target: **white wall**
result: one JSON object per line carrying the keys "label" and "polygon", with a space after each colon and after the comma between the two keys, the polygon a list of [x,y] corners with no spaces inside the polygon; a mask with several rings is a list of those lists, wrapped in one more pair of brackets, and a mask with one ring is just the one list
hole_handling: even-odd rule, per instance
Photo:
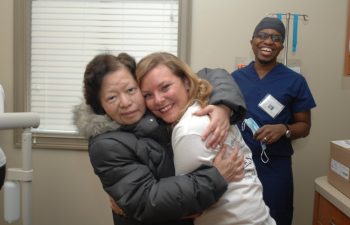
{"label": "white wall", "polygon": [[[231,72],[234,68],[236,57],[253,58],[249,43],[254,27],[263,16],[271,12],[296,12],[309,15],[309,23],[300,23],[298,51],[295,55],[290,54],[290,59],[301,59],[301,69],[306,78],[313,93],[318,106],[312,113],[312,128],[310,136],[295,143],[294,167],[295,183],[295,214],[294,225],[311,225],[314,190],[313,185],[315,177],[326,175],[329,152],[329,141],[337,139],[349,139],[350,93],[350,77],[343,77],[343,65],[345,42],[347,0],[341,0],[286,0],[282,1],[268,0],[193,0],[193,13],[191,59],[191,65],[196,70],[202,67],[222,67]],[[82,224],[86,225],[105,224],[112,224],[112,220],[108,200],[91,168],[86,151],[48,150],[42,150],[34,149],[33,160],[34,173],[33,188],[33,225],[71,225]],[[5,110],[9,112],[13,111],[15,81],[13,81],[13,68],[16,62],[13,58],[13,0],[1,0],[0,5],[0,83],[4,86],[6,97]],[[9,167],[19,167],[21,163],[20,159],[21,155],[19,150],[13,147],[13,131],[0,131],[0,144],[7,154]],[[3,196],[0,192],[0,225],[6,225],[2,218],[3,206]]]}

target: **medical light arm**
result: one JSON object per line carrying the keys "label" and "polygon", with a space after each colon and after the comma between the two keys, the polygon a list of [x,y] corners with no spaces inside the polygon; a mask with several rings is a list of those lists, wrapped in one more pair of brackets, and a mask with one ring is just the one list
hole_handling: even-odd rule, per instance
{"label": "medical light arm", "polygon": [[12,129],[21,128],[32,128],[30,127],[36,128],[39,126],[40,122],[40,118],[38,114],[39,113],[27,112],[21,112],[17,113],[0,113],[0,130]]}
{"label": "medical light arm", "polygon": [[7,171],[7,180],[19,181],[22,185],[22,217],[23,225],[31,225],[31,198],[32,178],[33,174],[32,163],[32,138],[31,127],[35,128],[39,126],[40,122],[39,114],[35,113],[27,112],[21,113],[0,113],[0,130],[7,129],[23,128],[22,137],[22,168],[9,168]]}
{"label": "medical light arm", "polygon": [[40,117],[38,113],[27,112],[11,113],[4,113],[4,92],[1,85],[0,86],[0,130],[4,130],[20,128],[24,129],[22,133],[22,168],[9,168],[7,171],[7,180],[17,181],[21,182],[22,186],[22,217],[23,225],[31,225],[31,190],[33,169],[32,168],[32,137],[31,128],[37,128],[40,123]]}

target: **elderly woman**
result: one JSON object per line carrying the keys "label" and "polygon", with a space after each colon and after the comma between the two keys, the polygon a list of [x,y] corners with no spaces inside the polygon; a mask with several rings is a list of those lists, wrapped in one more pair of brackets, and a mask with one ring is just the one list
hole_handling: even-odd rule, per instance
{"label": "elderly woman", "polygon": [[[135,78],[136,61],[127,54],[123,53],[117,56],[105,54],[96,56],[87,66],[84,76],[84,95],[86,103],[76,107],[74,120],[81,134],[89,138],[89,156],[95,172],[99,177],[105,190],[123,211],[119,214],[113,213],[114,222],[119,225],[160,223],[165,224],[192,224],[192,219],[183,217],[199,213],[217,201],[227,188],[227,183],[242,178],[242,158],[237,156],[237,152],[228,158],[218,157],[213,166],[202,166],[190,174],[175,176],[169,129],[145,109],[145,103]],[[237,105],[230,100],[238,97],[232,93],[232,88],[237,88],[227,74],[223,77],[211,74],[210,77],[219,83],[219,89],[229,89],[225,99],[220,99],[217,103],[224,103],[231,104],[233,109],[239,109],[244,113],[244,105]],[[218,123],[225,125],[217,129],[215,125],[213,135],[221,136],[222,130],[226,131],[225,123]],[[228,112],[219,110],[221,118],[227,118]],[[244,116],[236,110],[232,113],[238,118]],[[210,113],[215,116],[217,109]]]}

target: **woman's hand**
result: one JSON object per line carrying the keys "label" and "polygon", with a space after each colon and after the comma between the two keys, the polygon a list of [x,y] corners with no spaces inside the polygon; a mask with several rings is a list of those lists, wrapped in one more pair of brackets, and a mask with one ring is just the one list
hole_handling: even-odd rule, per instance
{"label": "woman's hand", "polygon": [[228,146],[224,145],[214,160],[213,164],[224,178],[227,182],[239,181],[240,180],[244,177],[244,158],[243,154],[239,154],[239,150],[237,147],[233,147],[231,154],[228,157],[224,155],[226,155],[227,147]]}
{"label": "woman's hand", "polygon": [[201,116],[208,115],[210,118],[210,123],[203,133],[202,134],[202,139],[207,141],[206,142],[206,147],[215,149],[219,144],[219,146],[223,144],[228,134],[228,132],[230,125],[230,119],[229,121],[231,110],[227,106],[223,105],[209,105],[194,113],[194,115]]}
{"label": "woman's hand", "polygon": [[126,215],[123,210],[119,207],[112,197],[108,198],[110,199],[111,207],[112,211],[116,214],[122,216],[126,216]]}

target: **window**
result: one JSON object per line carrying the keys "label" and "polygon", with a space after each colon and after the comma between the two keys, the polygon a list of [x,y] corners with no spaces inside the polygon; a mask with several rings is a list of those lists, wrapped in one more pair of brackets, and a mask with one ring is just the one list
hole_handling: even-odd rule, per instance
{"label": "window", "polygon": [[[135,57],[137,61],[147,54],[156,51],[168,51],[187,61],[189,32],[188,14],[190,10],[190,1],[172,0],[111,0],[107,1],[97,0],[15,0],[15,42],[14,51],[16,64],[14,69],[16,82],[15,95],[15,110],[19,112],[24,111],[38,112],[41,118],[39,127],[33,130],[33,147],[38,148],[75,149],[86,149],[86,141],[77,134],[75,127],[72,123],[72,107],[82,101],[82,80],[86,64],[97,54],[106,52],[114,54],[126,52]],[[15,135],[16,144],[20,143],[20,132],[17,131]]]}

